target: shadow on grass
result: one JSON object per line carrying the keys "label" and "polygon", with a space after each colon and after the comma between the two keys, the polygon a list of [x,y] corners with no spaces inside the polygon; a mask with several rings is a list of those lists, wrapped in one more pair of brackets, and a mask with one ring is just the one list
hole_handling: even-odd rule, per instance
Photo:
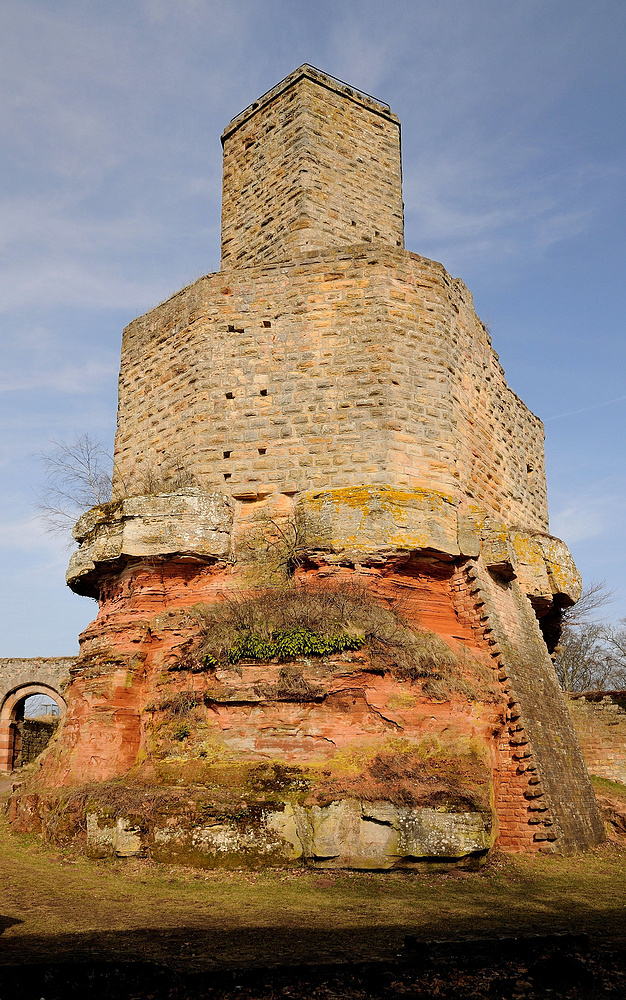
{"label": "shadow on grass", "polygon": [[[348,926],[324,928],[302,925],[302,915],[296,920],[288,915],[281,925],[267,926],[218,927],[205,917],[196,924],[173,928],[148,926],[124,929],[46,934],[23,934],[19,932],[3,938],[0,954],[0,965],[55,961],[109,961],[158,963],[182,971],[235,970],[284,966],[404,960],[424,953],[424,946],[432,954],[480,953],[487,961],[492,949],[501,952],[507,942],[554,943],[586,941],[593,951],[626,951],[626,908],[589,910],[573,906],[567,914],[524,914],[525,918],[498,923],[478,919],[445,917],[423,921],[370,924],[363,922]],[[6,927],[22,922],[1,917]]]}
{"label": "shadow on grass", "polygon": [[51,938],[23,937],[23,962],[11,961],[11,955],[4,954],[4,968],[0,968],[0,1000],[17,997],[21,1000],[69,1000],[87,995],[92,1000],[114,997],[179,1000],[231,1000],[273,1000],[282,996],[316,998],[320,1000],[354,1000],[379,997],[388,1000],[433,997],[448,1000],[462,996],[483,1000],[508,1000],[512,998],[591,1000],[626,996],[626,951],[594,947],[586,935],[537,935],[518,938],[496,938],[467,941],[430,941],[402,936],[401,943],[386,941],[394,954],[380,955],[381,928],[364,927],[329,933],[298,928],[291,931],[251,928],[212,933],[192,926],[170,931],[139,929],[129,933],[69,934]]}
{"label": "shadow on grass", "polygon": [[23,923],[22,919],[18,919],[8,916],[4,916],[0,914],[0,935],[4,934],[4,931],[13,926]]}

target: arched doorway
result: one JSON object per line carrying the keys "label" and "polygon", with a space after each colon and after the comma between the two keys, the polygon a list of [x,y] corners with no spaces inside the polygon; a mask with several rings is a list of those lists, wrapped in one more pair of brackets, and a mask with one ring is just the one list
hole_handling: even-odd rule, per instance
{"label": "arched doorway", "polygon": [[44,684],[28,684],[9,692],[0,708],[0,771],[9,772],[26,764],[33,760],[43,751],[55,732],[65,713],[66,706],[63,698],[58,691]]}

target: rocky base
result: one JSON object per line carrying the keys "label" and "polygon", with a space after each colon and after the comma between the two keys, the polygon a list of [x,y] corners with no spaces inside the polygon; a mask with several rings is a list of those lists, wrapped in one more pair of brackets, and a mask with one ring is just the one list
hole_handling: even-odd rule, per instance
{"label": "rocky base", "polygon": [[347,798],[320,805],[291,800],[246,802],[240,799],[237,808],[218,805],[205,788],[167,789],[152,786],[90,786],[67,796],[16,794],[10,804],[10,818],[15,828],[25,832],[41,832],[49,843],[81,842],[87,854],[94,857],[149,855],[153,860],[205,868],[254,868],[306,864],[314,867],[377,870],[423,867],[436,868],[475,867],[484,860],[493,843],[492,816],[490,811],[457,806],[421,807],[400,805],[384,800],[367,801]]}
{"label": "rocky base", "polygon": [[22,829],[40,828],[50,840],[87,833],[90,850],[122,854],[145,851],[202,865],[312,864],[333,867],[387,868],[478,859],[495,843],[514,851],[581,850],[602,840],[602,824],[536,615],[553,616],[580,584],[557,540],[522,535],[440,493],[368,487],[319,494],[235,511],[229,499],[196,491],[123,501],[85,514],[74,533],[82,543],[69,571],[71,585],[81,593],[98,592],[99,614],[81,637],[81,656],[72,670],[67,715],[58,738],[41,757],[41,768],[14,798],[13,820]]}

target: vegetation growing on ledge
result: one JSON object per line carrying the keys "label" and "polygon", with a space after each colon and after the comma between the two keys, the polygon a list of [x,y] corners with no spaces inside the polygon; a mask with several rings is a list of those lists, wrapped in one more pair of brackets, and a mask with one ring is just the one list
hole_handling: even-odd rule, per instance
{"label": "vegetation growing on ledge", "polygon": [[300,656],[322,656],[349,650],[358,650],[363,646],[366,640],[364,635],[350,635],[346,633],[328,636],[324,636],[317,632],[303,627],[291,629],[281,629],[271,633],[269,642],[252,633],[240,633],[233,644],[227,651],[227,659],[229,663],[236,664],[243,659],[274,660],[285,661]]}
{"label": "vegetation growing on ledge", "polygon": [[236,668],[242,660],[277,661],[282,663],[301,657],[322,657],[344,652],[365,650],[362,669],[379,674],[390,672],[400,680],[422,682],[425,695],[435,700],[448,700],[453,694],[471,700],[494,701],[497,695],[490,669],[462,648],[453,651],[437,634],[417,628],[404,617],[399,604],[382,604],[363,587],[348,583],[316,585],[293,583],[259,593],[230,596],[219,603],[195,607],[195,612],[201,623],[201,638],[193,643],[170,669],[197,672],[229,665]]}

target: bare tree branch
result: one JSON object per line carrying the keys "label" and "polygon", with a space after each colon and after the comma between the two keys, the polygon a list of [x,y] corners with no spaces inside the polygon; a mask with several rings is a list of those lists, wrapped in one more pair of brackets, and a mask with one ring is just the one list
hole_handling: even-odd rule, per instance
{"label": "bare tree branch", "polygon": [[604,582],[592,582],[584,591],[578,603],[563,613],[563,629],[555,660],[555,667],[559,681],[563,689],[569,691],[599,690],[623,687],[626,683],[626,620],[620,623],[620,627],[611,626],[597,616],[597,612],[613,600],[613,591],[608,590]]}
{"label": "bare tree branch", "polygon": [[51,533],[67,533],[85,510],[110,501],[112,486],[112,458],[101,443],[84,434],[76,436],[72,443],[52,442],[53,448],[49,453],[42,453],[38,456],[44,466],[44,480],[36,495],[36,504],[47,530]]}

